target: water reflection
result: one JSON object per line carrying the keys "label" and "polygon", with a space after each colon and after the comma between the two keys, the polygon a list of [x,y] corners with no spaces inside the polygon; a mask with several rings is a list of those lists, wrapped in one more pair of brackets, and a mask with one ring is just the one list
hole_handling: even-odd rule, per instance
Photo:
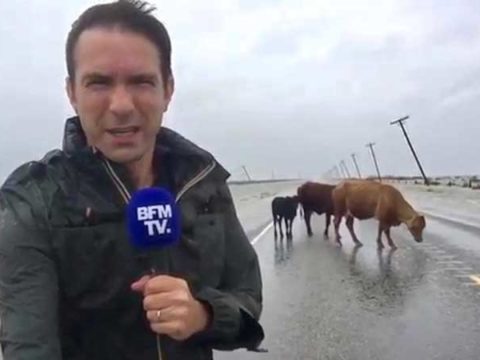
{"label": "water reflection", "polygon": [[288,260],[291,256],[291,254],[293,250],[293,241],[292,237],[288,237],[285,239],[283,238],[279,239],[275,239],[274,243],[275,249],[275,264],[280,264]]}
{"label": "water reflection", "polygon": [[[393,255],[397,250],[396,248],[392,248],[388,250],[384,250],[378,249],[376,251],[377,257],[380,274],[386,275],[391,274],[392,270],[392,261]],[[357,263],[357,257],[360,250],[364,246],[358,245],[353,247],[349,255],[348,256],[348,260],[351,270],[362,270],[356,267]]]}
{"label": "water reflection", "polygon": [[[350,269],[351,283],[357,290],[357,299],[364,309],[383,315],[401,312],[407,297],[411,292],[412,287],[418,282],[416,273],[411,274],[405,266],[400,266],[404,262],[398,263],[393,261],[398,250],[394,249],[382,250],[365,249],[361,247],[354,247],[348,255],[348,260]],[[359,259],[359,254],[364,254]],[[371,253],[375,250],[375,254]]]}
{"label": "water reflection", "polygon": [[387,251],[387,253],[384,258],[383,252],[384,254],[384,250],[377,249],[377,255],[379,266],[380,274],[384,276],[384,277],[388,277],[392,275],[392,265],[391,267],[393,253],[394,254],[396,252],[397,248],[392,248]]}
{"label": "water reflection", "polygon": [[359,251],[362,246],[358,245],[356,246],[354,246],[349,256],[349,263],[351,268],[355,266],[357,258],[357,255]]}

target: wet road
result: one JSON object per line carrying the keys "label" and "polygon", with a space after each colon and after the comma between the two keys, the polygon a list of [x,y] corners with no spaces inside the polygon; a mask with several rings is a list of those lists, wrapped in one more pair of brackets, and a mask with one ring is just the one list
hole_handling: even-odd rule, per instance
{"label": "wet road", "polygon": [[266,331],[266,339],[262,345],[269,353],[249,353],[243,350],[227,353],[216,353],[216,359],[304,359],[377,360],[431,359],[448,360],[453,359],[480,360],[480,287],[471,276],[480,274],[480,233],[429,219],[424,244],[415,244],[403,227],[392,230],[392,236],[400,249],[392,252],[388,248],[379,254],[376,248],[376,221],[355,222],[357,234],[365,245],[355,249],[345,227],[342,230],[344,247],[339,248],[331,241],[324,241],[322,234],[325,219],[316,215],[313,219],[315,235],[311,238],[307,237],[303,223],[297,217],[292,241],[274,241],[272,229],[254,244],[261,262],[264,283],[264,310],[261,321]]}

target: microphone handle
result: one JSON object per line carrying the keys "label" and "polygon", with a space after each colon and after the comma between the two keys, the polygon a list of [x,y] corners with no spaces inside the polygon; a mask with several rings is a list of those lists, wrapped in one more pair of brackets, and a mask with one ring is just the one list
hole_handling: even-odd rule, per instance
{"label": "microphone handle", "polygon": [[[168,252],[166,248],[161,248],[163,249],[159,249],[160,253],[160,256],[162,260],[162,266],[164,269],[164,271],[160,272],[157,265],[155,261],[155,256],[154,258],[155,251],[149,254],[148,259],[150,270],[150,276],[156,276],[162,273],[169,274],[169,261]],[[163,354],[162,349],[161,338],[160,334],[156,334],[156,344],[157,350],[158,360],[166,360],[166,358]]]}
{"label": "microphone handle", "polygon": [[158,360],[166,360],[162,353],[162,348],[161,344],[160,335],[157,334],[156,337],[156,344],[157,350]]}
{"label": "microphone handle", "polygon": [[[168,275],[170,272],[168,248],[162,248],[150,251],[146,254],[147,256],[147,265],[149,269],[150,275],[154,276],[161,275]],[[155,260],[161,259],[160,266],[157,266],[160,264]]]}

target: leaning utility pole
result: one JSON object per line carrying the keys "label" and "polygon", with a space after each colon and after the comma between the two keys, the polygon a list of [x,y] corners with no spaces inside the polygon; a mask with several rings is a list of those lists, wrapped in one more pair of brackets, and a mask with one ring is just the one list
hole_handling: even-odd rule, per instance
{"label": "leaning utility pole", "polygon": [[342,159],[341,164],[343,167],[347,175],[347,178],[351,178],[351,175],[346,164],[344,160],[343,161]]}
{"label": "leaning utility pole", "polygon": [[342,177],[339,169],[337,165],[336,164],[334,168],[337,176],[337,179],[340,179]]}
{"label": "leaning utility pole", "polygon": [[339,168],[341,172],[341,174],[343,178],[347,178],[347,176],[344,169],[342,165],[342,163],[340,163],[339,166]]}
{"label": "leaning utility pole", "polygon": [[374,150],[373,145],[374,147],[375,143],[368,143],[366,146],[370,148],[371,153],[376,169],[378,178],[381,183],[382,180],[378,164],[376,156]]}
{"label": "leaning utility pole", "polygon": [[357,172],[359,179],[361,179],[362,178],[359,168],[358,164],[356,160],[356,156],[353,152],[351,155]]}
{"label": "leaning utility pole", "polygon": [[243,169],[247,177],[248,181],[251,181],[251,178],[245,166],[242,166]]}
{"label": "leaning utility pole", "polygon": [[392,125],[398,124],[402,130],[403,133],[412,153],[423,177],[425,185],[429,186],[429,181],[425,174],[425,173],[420,162],[411,142],[404,126],[404,122],[408,119],[409,119],[409,115],[404,117],[390,123]]}

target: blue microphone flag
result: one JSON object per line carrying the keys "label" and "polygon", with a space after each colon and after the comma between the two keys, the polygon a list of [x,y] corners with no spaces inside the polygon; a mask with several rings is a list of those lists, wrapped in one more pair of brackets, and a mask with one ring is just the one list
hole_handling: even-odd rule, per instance
{"label": "blue microphone flag", "polygon": [[180,238],[180,234],[181,230],[179,212],[174,196],[170,192],[165,189],[157,187],[151,187],[136,191],[133,195],[127,207],[127,224],[131,242],[135,247],[143,249],[163,247],[169,246],[175,244]]}

